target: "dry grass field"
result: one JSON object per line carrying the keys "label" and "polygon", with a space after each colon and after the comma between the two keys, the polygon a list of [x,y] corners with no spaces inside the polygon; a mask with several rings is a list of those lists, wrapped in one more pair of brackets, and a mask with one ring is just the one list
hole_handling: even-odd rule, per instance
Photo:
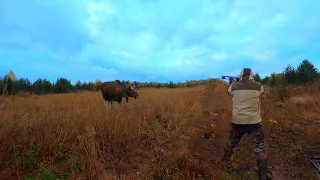
{"label": "dry grass field", "polygon": [[[220,163],[223,148],[229,127],[231,110],[231,99],[226,92],[228,84],[219,81],[215,81],[205,86],[193,88],[161,89],[139,89],[140,99],[129,99],[129,103],[123,104],[108,111],[104,106],[100,92],[83,92],[76,94],[15,96],[13,100],[10,96],[0,101],[0,179],[134,179],[215,179],[219,180],[230,179],[256,179],[256,161],[254,153],[246,135],[235,150],[234,167],[230,170]],[[269,89],[267,93],[261,98],[263,121],[265,128],[269,160],[274,173],[275,179],[286,179],[317,180],[316,173],[305,153],[305,149],[314,148],[320,144],[320,94],[312,90],[318,87],[292,88],[289,93],[290,97],[281,102],[277,101],[273,91]]]}

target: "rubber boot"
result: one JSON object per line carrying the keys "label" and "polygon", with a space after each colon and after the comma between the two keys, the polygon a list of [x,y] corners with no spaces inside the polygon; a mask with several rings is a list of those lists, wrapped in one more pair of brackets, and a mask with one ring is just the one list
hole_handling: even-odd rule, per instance
{"label": "rubber boot", "polygon": [[229,147],[225,147],[224,150],[224,154],[222,160],[223,162],[227,162],[231,161],[231,158],[233,153],[233,149]]}
{"label": "rubber boot", "polygon": [[257,160],[258,170],[259,180],[271,180],[272,178],[272,174],[269,170],[268,168],[267,159],[259,159]]}

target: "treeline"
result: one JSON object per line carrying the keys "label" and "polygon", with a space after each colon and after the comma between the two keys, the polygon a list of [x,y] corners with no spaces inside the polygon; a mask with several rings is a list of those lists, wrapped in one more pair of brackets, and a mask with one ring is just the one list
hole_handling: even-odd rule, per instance
{"label": "treeline", "polygon": [[289,65],[285,68],[284,68],[283,72],[279,73],[273,73],[269,76],[264,77],[262,80],[259,74],[255,74],[254,78],[255,80],[260,82],[265,85],[268,85],[272,87],[276,86],[293,85],[300,85],[310,83],[319,82],[320,78],[320,73],[316,67],[308,60],[304,60],[297,66],[299,67],[295,68],[291,65]]}
{"label": "treeline", "polygon": [[[67,93],[81,91],[83,90],[88,91],[97,91],[102,83],[100,80],[93,82],[84,82],[78,81],[74,84],[71,83],[71,81],[65,78],[57,78],[56,82],[52,82],[47,79],[43,79],[39,78],[39,79],[33,82],[26,78],[17,79],[11,70],[4,78],[0,78],[0,95],[4,93],[8,95],[13,94],[19,92],[39,94],[60,93]],[[131,82],[136,88],[168,88],[189,87],[193,87],[198,85],[205,84],[208,80],[199,80],[197,81],[193,80],[191,81],[173,83],[171,80],[169,83],[147,82],[139,82],[135,81]],[[127,83],[128,81],[123,80],[122,83]]]}
{"label": "treeline", "polygon": [[273,73],[269,76],[266,77],[262,79],[260,79],[260,77],[256,75],[255,76],[256,81],[260,81],[263,84],[272,87],[272,92],[274,93],[275,97],[281,100],[285,99],[285,98],[290,96],[289,91],[291,87],[295,87],[297,85],[309,85],[313,84],[316,89],[312,90],[318,92],[317,86],[318,87],[315,83],[316,82],[320,82],[320,73],[316,67],[308,60],[303,60],[298,66],[297,68],[293,67],[294,66],[289,65],[280,73]]}
{"label": "treeline", "polygon": [[200,85],[205,84],[209,81],[206,79],[202,79],[200,80],[191,80],[184,82],[179,82],[175,83],[171,81],[167,83],[155,82],[141,82],[133,81],[132,84],[139,88],[173,88],[190,87],[194,87]]}
{"label": "treeline", "polygon": [[49,80],[40,78],[34,82],[33,83],[29,80],[25,78],[21,78],[16,80],[7,75],[5,77],[0,80],[0,94],[4,93],[9,95],[18,92],[22,92],[38,94],[60,93],[64,93],[73,92],[80,90],[88,90],[90,91],[94,89],[94,83],[92,82],[81,82],[79,81],[74,85],[68,80],[65,78],[59,78],[54,82],[50,82]]}
{"label": "treeline", "polygon": [[[78,81],[74,84],[71,83],[71,81],[65,78],[58,78],[55,82],[51,82],[47,79],[39,79],[33,82],[25,78],[16,79],[14,74],[11,70],[4,78],[0,78],[0,94],[13,94],[17,92],[22,92],[38,94],[59,93],[64,93],[75,92],[83,90],[92,91],[97,91],[102,82],[98,80],[94,82],[84,82]],[[307,83],[312,83],[320,80],[320,74],[316,67],[308,60],[303,60],[297,68],[295,68],[289,65],[285,68],[283,72],[279,73],[273,73],[269,76],[263,77],[262,79],[258,73],[254,74],[254,79],[259,82],[265,85],[281,87],[283,90],[285,86],[289,84],[294,84],[299,85]],[[174,83],[171,80],[169,83],[149,82],[141,82],[133,81],[132,84],[138,88],[171,88],[192,87],[208,83],[209,79],[204,79],[200,80],[192,80],[184,82],[180,82]],[[129,81],[121,81],[125,83]]]}

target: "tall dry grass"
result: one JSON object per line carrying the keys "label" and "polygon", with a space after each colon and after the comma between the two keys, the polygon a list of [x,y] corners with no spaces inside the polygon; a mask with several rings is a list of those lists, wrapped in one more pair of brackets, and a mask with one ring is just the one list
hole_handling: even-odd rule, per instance
{"label": "tall dry grass", "polygon": [[[222,179],[254,179],[256,175],[254,169],[256,165],[254,154],[251,148],[251,144],[245,136],[235,153],[235,163],[241,164],[238,168],[230,169],[223,166],[219,160],[222,154],[222,149],[228,135],[231,111],[231,99],[226,92],[229,84],[214,80],[204,87],[173,89],[139,89],[140,99],[129,99],[129,103],[123,103],[118,107],[108,110],[104,107],[100,92],[83,92],[75,94],[14,96],[14,99],[6,98],[2,100],[0,110],[0,171],[6,172],[11,170],[11,177],[20,178],[33,174],[39,174],[42,168],[50,169],[53,173],[66,173],[69,179],[121,179]],[[319,126],[314,125],[320,121],[312,121],[306,115],[301,123],[300,103],[294,103],[288,98],[280,105],[273,90],[269,90],[262,98],[262,114],[265,127],[270,162],[275,168],[275,173],[279,179],[311,179],[316,176],[309,161],[302,153],[303,148],[319,143]],[[312,103],[303,100],[305,112],[317,112],[318,107],[313,105],[320,99],[317,95],[301,88],[305,93],[312,97]],[[291,99],[297,95],[291,94]]]}
{"label": "tall dry grass", "polygon": [[[139,91],[141,98],[138,100],[130,99],[128,104],[124,103],[119,107],[108,110],[104,108],[101,94],[97,92],[90,92],[75,94],[47,95],[23,97],[16,97],[14,101],[6,103],[4,109],[5,113],[1,116],[0,127],[0,167],[15,167],[35,168],[41,163],[57,163],[61,160],[69,164],[65,168],[74,173],[84,173],[90,179],[103,173],[104,169],[116,170],[115,174],[121,174],[123,170],[129,164],[133,149],[143,145],[145,149],[160,146],[170,138],[188,130],[187,124],[190,118],[201,112],[201,93],[204,88],[188,89],[143,89]],[[48,158],[52,162],[46,162]]]}

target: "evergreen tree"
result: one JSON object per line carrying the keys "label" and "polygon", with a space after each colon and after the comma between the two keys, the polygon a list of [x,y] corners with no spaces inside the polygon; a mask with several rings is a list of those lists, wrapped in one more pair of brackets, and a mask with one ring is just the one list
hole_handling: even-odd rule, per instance
{"label": "evergreen tree", "polygon": [[303,60],[300,64],[297,69],[298,78],[298,82],[299,84],[310,83],[315,82],[318,76],[318,71],[312,63],[308,60]]}
{"label": "evergreen tree", "polygon": [[258,82],[261,82],[261,78],[259,74],[257,72],[254,76],[254,80]]}
{"label": "evergreen tree", "polygon": [[261,82],[263,85],[267,85],[269,82],[269,77],[267,76],[261,80]]}
{"label": "evergreen tree", "polygon": [[49,93],[53,92],[53,87],[50,81],[46,79],[43,79],[42,83],[42,87],[43,93]]}
{"label": "evergreen tree", "polygon": [[21,78],[16,82],[15,87],[16,91],[31,92],[31,88],[32,86],[31,82],[27,79],[23,78]]}
{"label": "evergreen tree", "polygon": [[34,82],[33,85],[34,93],[37,94],[43,94],[44,93],[43,84],[43,80],[40,78]]}
{"label": "evergreen tree", "polygon": [[10,95],[14,93],[14,83],[12,79],[10,78],[6,78],[5,81],[5,86],[7,84],[6,88],[6,92],[4,93],[8,93],[6,94]]}
{"label": "evergreen tree", "polygon": [[67,93],[71,91],[72,89],[72,85],[70,81],[64,78],[58,78],[55,84],[55,88],[54,88],[56,93]]}
{"label": "evergreen tree", "polygon": [[78,80],[75,85],[75,89],[77,90],[81,90],[82,86],[82,84],[80,80]]}
{"label": "evergreen tree", "polygon": [[270,76],[269,81],[270,82],[268,82],[271,87],[275,86],[276,84],[276,77],[274,73]]}
{"label": "evergreen tree", "polygon": [[170,81],[168,85],[169,88],[175,88],[176,87],[174,83],[171,81]]}
{"label": "evergreen tree", "polygon": [[296,70],[296,69],[289,65],[284,69],[284,72],[283,73],[286,80],[289,84],[296,84],[298,81],[298,74]]}

